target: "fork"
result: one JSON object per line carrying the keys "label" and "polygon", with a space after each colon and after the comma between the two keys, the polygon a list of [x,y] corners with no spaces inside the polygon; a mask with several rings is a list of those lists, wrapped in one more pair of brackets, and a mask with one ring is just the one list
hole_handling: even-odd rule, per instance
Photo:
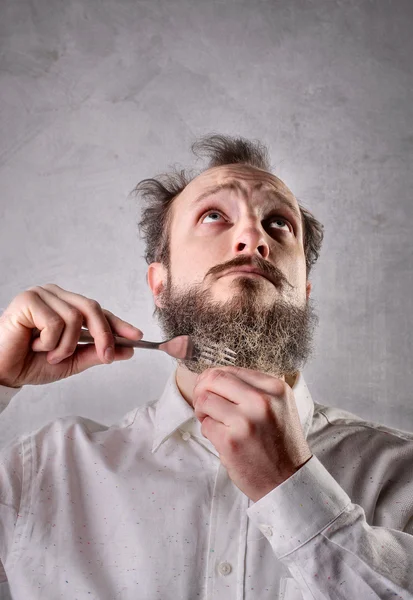
{"label": "fork", "polygon": [[[216,343],[211,342],[208,346],[199,347],[189,335],[176,336],[168,340],[161,342],[154,342],[142,340],[131,340],[127,338],[113,334],[115,346],[131,347],[145,349],[160,350],[177,359],[192,360],[209,364],[220,364],[224,366],[235,366],[236,353],[228,348],[223,347]],[[88,330],[82,328],[79,339],[79,342],[89,343],[94,344],[94,339]],[[40,330],[34,328],[32,335],[32,340],[40,336]]]}

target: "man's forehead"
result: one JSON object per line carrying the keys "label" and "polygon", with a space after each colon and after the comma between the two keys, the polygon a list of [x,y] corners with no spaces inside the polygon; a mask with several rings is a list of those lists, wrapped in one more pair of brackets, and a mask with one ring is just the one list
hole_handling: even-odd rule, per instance
{"label": "man's forehead", "polygon": [[211,168],[205,171],[193,179],[185,188],[180,195],[183,200],[192,198],[196,194],[201,193],[206,189],[213,186],[223,184],[233,180],[237,180],[247,188],[261,185],[263,189],[275,189],[281,194],[293,199],[294,196],[284,182],[270,172],[254,167],[247,165],[239,165],[235,164]]}

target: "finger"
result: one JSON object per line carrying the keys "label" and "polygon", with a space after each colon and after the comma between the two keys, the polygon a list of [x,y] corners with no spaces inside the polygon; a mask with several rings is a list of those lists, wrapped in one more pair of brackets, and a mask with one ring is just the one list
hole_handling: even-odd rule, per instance
{"label": "finger", "polygon": [[[79,340],[82,322],[84,322],[93,338],[97,353],[100,360],[104,363],[110,362],[105,357],[105,352],[107,347],[114,347],[114,340],[112,331],[108,321],[99,303],[95,300],[90,299],[75,293],[66,291],[54,284],[47,284],[44,286],[38,286],[37,293],[53,306],[60,307],[57,310],[65,322],[65,326],[57,348],[47,358],[48,361],[54,357],[62,360],[73,354]],[[63,315],[59,312],[63,310]]]}
{"label": "finger", "polygon": [[222,423],[228,427],[235,422],[239,413],[236,405],[225,398],[212,392],[208,392],[207,397],[199,403],[195,401],[195,416],[202,422],[205,417],[208,416],[218,422]]}
{"label": "finger", "polygon": [[[272,375],[251,369],[234,366],[227,366],[223,367],[215,367],[205,370],[198,378],[196,386],[201,385],[204,379],[213,381],[217,380],[218,381],[226,379],[225,375],[232,376],[229,380],[233,381],[232,377],[233,377],[268,394],[281,394],[285,389],[285,381]],[[223,375],[223,377],[215,376],[214,371]]]}
{"label": "finger", "polygon": [[224,371],[220,368],[211,369],[209,377],[205,377],[194,386],[194,399],[201,398],[207,392],[216,394],[225,398],[233,404],[251,403],[251,392],[254,392],[255,388],[230,372]]}
{"label": "finger", "polygon": [[30,294],[30,300],[27,305],[32,319],[30,319],[40,332],[40,337],[35,339],[32,344],[33,351],[53,351],[58,347],[64,336],[65,338],[64,342],[67,346],[69,329],[65,332],[67,322],[72,323],[73,327],[77,321],[79,331],[81,327],[82,318],[79,312],[74,310],[64,302],[49,292],[37,286],[27,290]]}
{"label": "finger", "polygon": [[[97,366],[102,363],[96,352],[96,347],[92,344],[77,345],[78,346],[74,355],[65,360],[70,361],[73,357],[73,363],[72,367],[73,373],[80,373],[92,367]],[[115,357],[113,362],[128,360],[134,356],[134,348],[115,346]],[[63,362],[58,364],[64,364],[64,360]]]}
{"label": "finger", "polygon": [[[228,429],[225,425],[210,418],[206,417],[203,422],[201,426],[201,432],[203,436],[211,442],[217,451],[221,462],[225,467],[225,459],[220,450],[223,444],[223,442],[228,434]],[[234,447],[234,444],[231,446]]]}
{"label": "finger", "polygon": [[261,403],[264,395],[266,399],[271,398],[275,399],[277,395],[274,384],[272,390],[266,392],[260,387],[253,383],[249,383],[230,372],[223,372],[219,367],[217,369],[214,377],[206,377],[198,384],[194,387],[194,397],[201,397],[206,391],[211,392],[223,397],[233,404],[242,407],[243,412],[252,416],[255,415],[254,407]]}
{"label": "finger", "polygon": [[[97,354],[95,344],[79,344],[73,354],[59,362],[57,366],[61,369],[66,367],[66,373],[63,377],[68,377],[82,372],[92,367],[97,366],[102,364],[102,362]],[[134,356],[134,349],[129,347],[115,347],[115,357],[113,362],[118,361],[128,360]]]}
{"label": "finger", "polygon": [[144,335],[142,331],[128,322],[121,319],[115,315],[110,311],[106,309],[103,309],[103,313],[104,313],[110,325],[113,332],[120,336],[125,337],[129,339],[135,340],[140,340]]}

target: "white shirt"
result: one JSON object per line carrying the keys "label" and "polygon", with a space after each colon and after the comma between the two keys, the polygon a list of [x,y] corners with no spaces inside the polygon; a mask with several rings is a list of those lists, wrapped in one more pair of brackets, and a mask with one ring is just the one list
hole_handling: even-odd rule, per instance
{"label": "white shirt", "polygon": [[[34,432],[17,438],[0,451],[0,555],[14,600],[327,600],[413,600],[413,434],[368,422],[342,410],[314,403],[301,373],[292,386],[302,426],[314,456],[288,480],[254,503],[232,483],[214,447],[201,433],[193,408],[185,401],[177,388],[173,371],[160,399],[135,408],[110,428],[82,417],[61,417]],[[4,407],[19,390],[0,386],[0,404]]]}

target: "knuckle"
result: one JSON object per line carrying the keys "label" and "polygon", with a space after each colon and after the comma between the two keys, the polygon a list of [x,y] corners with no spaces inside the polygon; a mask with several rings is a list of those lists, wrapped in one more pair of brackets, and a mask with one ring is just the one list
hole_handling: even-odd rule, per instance
{"label": "knuckle", "polygon": [[241,416],[237,424],[237,428],[238,434],[241,439],[244,439],[248,437],[255,432],[255,427],[253,423],[245,417]]}
{"label": "knuckle", "polygon": [[234,366],[231,367],[231,370],[235,376],[239,377],[242,379],[243,368],[234,365]]}
{"label": "knuckle", "polygon": [[113,345],[114,343],[114,336],[112,332],[108,331],[103,331],[102,334],[103,335],[105,340],[104,345]]}
{"label": "knuckle", "polygon": [[50,317],[47,321],[47,325],[52,328],[59,327],[65,324],[64,320],[63,319],[60,315],[56,314],[55,315]]}
{"label": "knuckle", "polygon": [[62,345],[59,345],[58,355],[61,359],[61,360],[69,356],[73,353],[76,346],[77,345],[70,345],[66,343]]}
{"label": "knuckle", "polygon": [[22,298],[26,299],[27,298],[31,299],[35,296],[37,296],[40,289],[40,286],[32,286],[34,287],[29,288],[22,293]]}
{"label": "knuckle", "polygon": [[94,300],[96,299],[91,299],[87,298],[86,301],[87,304],[89,308],[96,312],[97,311],[102,311],[101,306],[98,301]]}
{"label": "knuckle", "polygon": [[272,396],[269,394],[262,392],[257,394],[256,399],[254,405],[256,409],[258,414],[263,418],[264,418],[270,414],[271,410]]}
{"label": "knuckle", "polygon": [[197,400],[197,405],[199,406],[203,406],[207,400],[209,396],[209,395],[208,391],[203,391],[202,393],[198,395]]}
{"label": "knuckle", "polygon": [[211,379],[211,380],[215,380],[221,377],[225,377],[225,373],[217,367],[214,367],[209,370],[209,375]]}
{"label": "knuckle", "polygon": [[228,436],[227,436],[226,440],[223,443],[226,452],[231,453],[237,452],[240,446],[239,435],[232,434]]}
{"label": "knuckle", "polygon": [[67,317],[70,324],[77,325],[81,325],[83,322],[83,316],[81,312],[78,309],[74,307],[70,307],[68,311],[68,315]]}
{"label": "knuckle", "polygon": [[272,383],[270,389],[272,395],[277,396],[285,393],[285,392],[288,388],[288,386],[286,382],[282,380],[278,379],[275,379]]}

